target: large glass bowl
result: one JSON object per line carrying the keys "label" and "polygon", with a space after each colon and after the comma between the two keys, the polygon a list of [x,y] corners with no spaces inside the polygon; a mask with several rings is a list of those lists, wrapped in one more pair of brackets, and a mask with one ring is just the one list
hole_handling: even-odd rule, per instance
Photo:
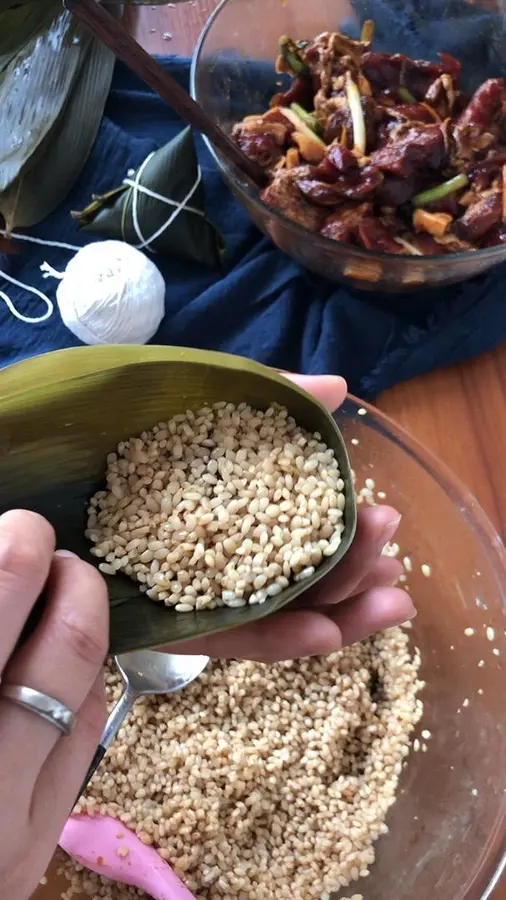
{"label": "large glass bowl", "polygon": [[[402,778],[400,791],[388,817],[389,833],[377,842],[377,860],[368,879],[343,891],[344,896],[360,893],[368,900],[485,900],[500,874],[505,850],[506,786],[506,684],[504,663],[506,656],[506,555],[500,539],[474,499],[448,470],[388,418],[368,406],[365,415],[359,413],[360,405],[350,398],[338,415],[359,482],[372,477],[378,490],[403,513],[399,541],[403,553],[412,557],[411,592],[418,609],[411,634],[423,657],[422,676],[427,683],[422,695],[425,707],[420,729],[432,735],[424,741],[428,751],[411,752]],[[62,881],[51,874],[48,885],[37,890],[35,900],[60,900]],[[423,564],[431,566],[431,577],[425,577],[420,569]],[[486,629],[493,629],[493,640],[489,640]]]}
{"label": "large glass bowl", "polygon": [[[400,52],[418,58],[436,59],[439,51],[453,52],[463,63],[466,89],[474,89],[488,77],[503,74],[506,45],[504,33],[504,0],[478,0],[472,4],[459,0],[445,3],[440,0],[417,0],[410,16],[396,0],[357,0],[355,9],[344,0],[224,0],[209,19],[201,37],[193,59],[191,86],[193,96],[226,132],[246,115],[266,111],[269,97],[280,91],[284,78],[274,72],[278,37],[287,33],[295,39],[310,38],[323,31],[340,29],[357,38],[364,18],[377,19],[377,37],[373,48],[389,52]],[[262,203],[257,188],[207,141],[209,148],[224,179],[256,224],[277,246],[304,266],[333,280],[343,281],[367,290],[402,291],[443,285],[468,279],[506,259],[506,246],[437,257],[420,257],[387,255],[353,247],[310,232]]]}

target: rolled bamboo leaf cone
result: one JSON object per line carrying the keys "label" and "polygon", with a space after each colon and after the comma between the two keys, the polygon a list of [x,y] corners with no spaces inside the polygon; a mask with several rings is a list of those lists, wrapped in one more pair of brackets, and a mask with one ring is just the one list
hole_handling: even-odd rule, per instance
{"label": "rolled bamboo leaf cone", "polygon": [[[254,408],[265,410],[273,403],[286,407],[297,423],[310,432],[319,432],[326,444],[334,450],[345,485],[344,532],[337,552],[323,561],[309,579],[292,585],[260,605],[180,613],[153,601],[140,592],[138,584],[124,575],[106,576],[111,608],[111,653],[116,653],[165,645],[233,628],[266,617],[296,598],[338,564],[352,544],[356,529],[357,511],[350,464],[344,440],[332,416],[316,399],[278,373],[250,360],[226,354],[182,348],[122,345],[77,348],[53,352],[13,365],[0,372],[0,428],[2,451],[0,458],[0,513],[12,507],[33,509],[47,518],[56,530],[58,546],[73,551],[97,566],[98,560],[90,554],[91,545],[85,537],[88,504],[92,495],[104,486],[107,455],[120,443],[175,415],[221,401],[250,404]],[[34,629],[44,605],[41,597],[22,639]]]}

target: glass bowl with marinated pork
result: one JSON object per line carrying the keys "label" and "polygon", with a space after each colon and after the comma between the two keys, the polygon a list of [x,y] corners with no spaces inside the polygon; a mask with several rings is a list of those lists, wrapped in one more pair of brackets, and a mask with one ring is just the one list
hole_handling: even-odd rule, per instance
{"label": "glass bowl with marinated pork", "polygon": [[394,0],[310,0],[224,0],[209,20],[197,46],[192,68],[192,94],[263,171],[265,184],[261,189],[226,161],[210,142],[208,146],[226,182],[257,225],[283,251],[318,274],[368,290],[401,291],[441,286],[469,279],[506,259],[506,86],[502,76],[506,63],[506,31],[503,0],[481,0],[472,4],[459,0],[410,0],[400,5]]}

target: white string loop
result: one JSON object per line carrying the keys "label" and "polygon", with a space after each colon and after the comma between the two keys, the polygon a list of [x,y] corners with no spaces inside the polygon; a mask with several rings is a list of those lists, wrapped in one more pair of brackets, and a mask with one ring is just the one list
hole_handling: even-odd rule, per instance
{"label": "white string loop", "polygon": [[[13,316],[19,320],[29,324],[38,324],[43,322],[50,318],[54,311],[54,304],[43,292],[18,280],[1,270],[0,271],[0,276],[15,286],[35,295],[45,303],[47,308],[45,313],[39,317],[29,317],[24,315],[18,311],[7,294],[0,289],[0,299],[2,299]],[[40,245],[54,247],[71,251],[78,251],[80,247],[62,242],[45,240],[31,236],[5,232],[5,230],[0,229],[0,235],[17,240]],[[52,269],[47,263],[43,263],[40,270],[43,271],[45,266]],[[50,277],[48,272],[44,277]],[[52,274],[56,270],[52,270]]]}
{"label": "white string loop", "polygon": [[54,310],[54,305],[50,299],[42,292],[35,287],[31,287],[21,282],[4,272],[0,270],[0,275],[12,284],[25,290],[37,296],[45,302],[47,307],[46,313],[39,317],[27,317],[18,311],[6,293],[0,290],[0,297],[5,303],[13,316],[22,321],[29,324],[35,324],[40,323],[50,318]]}

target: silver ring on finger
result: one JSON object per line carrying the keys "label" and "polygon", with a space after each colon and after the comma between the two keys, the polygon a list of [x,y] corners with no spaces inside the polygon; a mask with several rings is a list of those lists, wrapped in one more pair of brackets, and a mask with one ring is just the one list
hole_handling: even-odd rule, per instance
{"label": "silver ring on finger", "polygon": [[1,684],[0,689],[0,696],[37,715],[56,727],[62,734],[68,736],[72,732],[76,719],[74,713],[66,706],[56,699],[44,693],[26,686],[13,684]]}

